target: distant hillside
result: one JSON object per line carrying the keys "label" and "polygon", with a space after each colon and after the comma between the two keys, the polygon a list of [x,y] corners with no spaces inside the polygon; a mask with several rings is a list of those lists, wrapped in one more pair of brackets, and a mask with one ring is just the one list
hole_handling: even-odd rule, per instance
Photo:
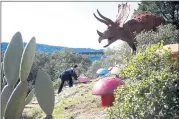
{"label": "distant hillside", "polygon": [[[103,49],[95,50],[97,49],[85,48],[71,48],[59,46],[53,46],[42,44],[37,44],[36,50],[38,51],[36,52],[50,52],[48,53],[52,52],[59,51],[62,49],[67,48],[73,50],[75,52],[80,52],[78,53],[83,52],[103,52]],[[1,50],[4,51],[6,50],[8,43],[6,42],[2,42],[1,45]],[[27,43],[24,43],[24,47],[26,44]]]}
{"label": "distant hillside", "polygon": [[[104,52],[104,51],[103,49],[95,50],[97,49],[85,48],[71,48],[59,46],[53,46],[42,44],[37,44],[36,49],[37,52],[47,52],[49,53],[62,50],[62,49],[67,48],[73,51],[78,53],[93,52]],[[90,60],[92,61],[101,59],[103,56],[104,55],[90,55],[89,57],[89,61]],[[5,51],[8,45],[8,43],[6,42],[2,42],[1,45],[1,50],[4,51]],[[26,44],[27,43],[24,43],[24,47]]]}

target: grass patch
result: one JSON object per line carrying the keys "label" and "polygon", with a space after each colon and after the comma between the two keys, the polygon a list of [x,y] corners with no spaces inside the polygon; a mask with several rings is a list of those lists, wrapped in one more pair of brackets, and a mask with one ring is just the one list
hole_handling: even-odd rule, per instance
{"label": "grass patch", "polygon": [[[55,98],[56,102],[55,107],[53,113],[53,119],[83,119],[88,117],[89,119],[94,118],[97,116],[101,117],[101,119],[104,119],[103,116],[105,116],[104,109],[100,107],[100,102],[101,104],[100,97],[101,96],[92,95],[91,90],[95,82],[89,82],[91,83],[83,84],[79,84],[74,86],[70,88],[64,88],[62,92],[58,95],[57,93]],[[27,115],[28,119],[36,119],[45,116],[44,112],[41,110],[39,105],[37,104],[35,111],[34,108],[27,111],[26,115]]]}

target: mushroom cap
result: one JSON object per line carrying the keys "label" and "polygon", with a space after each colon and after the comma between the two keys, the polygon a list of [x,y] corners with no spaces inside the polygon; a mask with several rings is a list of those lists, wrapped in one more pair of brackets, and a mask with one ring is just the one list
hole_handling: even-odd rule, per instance
{"label": "mushroom cap", "polygon": [[[179,44],[169,44],[162,47],[165,49],[167,49],[172,52],[170,53],[173,55],[175,55],[179,54]],[[163,50],[159,50],[159,49],[155,52],[158,53],[160,52],[163,53]]]}
{"label": "mushroom cap", "polygon": [[114,90],[118,88],[117,87],[120,85],[123,85],[124,83],[121,79],[114,77],[108,77],[103,79],[102,79],[98,81],[97,81],[92,90],[92,94],[99,95],[109,95],[113,94]]}
{"label": "mushroom cap", "polygon": [[118,67],[113,67],[111,71],[109,72],[112,74],[118,74],[120,70],[120,68]]}
{"label": "mushroom cap", "polygon": [[78,82],[82,83],[83,82],[88,82],[89,81],[88,77],[84,76],[80,76],[79,78],[78,76]]}
{"label": "mushroom cap", "polygon": [[99,75],[104,75],[108,73],[109,72],[108,69],[104,68],[99,68],[101,69],[98,69],[96,73]]}
{"label": "mushroom cap", "polygon": [[179,54],[179,44],[169,44],[162,47],[165,49],[169,49],[170,50],[172,54]]}
{"label": "mushroom cap", "polygon": [[109,67],[108,70],[109,71],[111,71],[113,67]]}

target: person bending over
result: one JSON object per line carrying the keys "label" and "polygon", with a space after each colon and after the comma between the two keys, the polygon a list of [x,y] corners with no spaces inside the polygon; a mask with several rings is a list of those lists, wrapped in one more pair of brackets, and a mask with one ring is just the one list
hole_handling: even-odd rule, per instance
{"label": "person bending over", "polygon": [[75,80],[77,80],[77,76],[76,71],[75,71],[78,66],[79,65],[74,65],[73,68],[68,69],[62,72],[60,76],[61,82],[58,90],[58,94],[61,92],[65,81],[68,81],[69,83],[69,87],[72,87],[73,86],[73,82],[72,78],[73,76]]}

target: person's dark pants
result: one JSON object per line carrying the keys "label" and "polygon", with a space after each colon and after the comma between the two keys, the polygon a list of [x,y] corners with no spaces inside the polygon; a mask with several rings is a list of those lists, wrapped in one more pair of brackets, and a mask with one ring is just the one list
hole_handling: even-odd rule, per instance
{"label": "person's dark pants", "polygon": [[73,85],[72,77],[67,75],[62,75],[61,77],[61,81],[58,91],[58,95],[62,90],[63,86],[66,80],[67,81],[69,82],[69,87],[72,87]]}

